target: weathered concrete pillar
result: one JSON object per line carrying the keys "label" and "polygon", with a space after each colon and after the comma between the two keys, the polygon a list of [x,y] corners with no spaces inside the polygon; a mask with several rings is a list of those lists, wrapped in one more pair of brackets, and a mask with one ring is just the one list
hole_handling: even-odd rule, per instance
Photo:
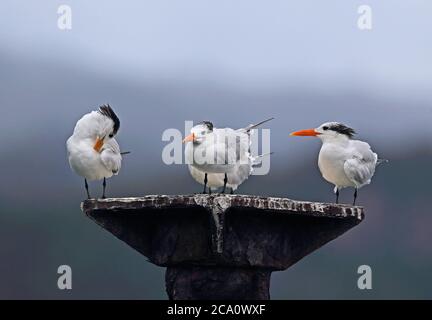
{"label": "weathered concrete pillar", "polygon": [[187,266],[189,267],[168,267],[166,271],[166,289],[169,299],[174,300],[189,300],[193,299],[208,300],[240,299],[255,300],[269,300],[269,291],[271,270],[251,268],[213,267]]}
{"label": "weathered concrete pillar", "polygon": [[362,208],[354,206],[295,201],[289,199],[251,196],[214,194],[215,195],[179,195],[175,196],[155,195],[136,198],[115,198],[83,201],[82,208],[85,214],[114,235],[148,258],[150,262],[162,267],[167,267],[166,276],[166,290],[170,299],[269,299],[269,288],[271,271],[286,269],[302,258],[361,222],[364,216]]}

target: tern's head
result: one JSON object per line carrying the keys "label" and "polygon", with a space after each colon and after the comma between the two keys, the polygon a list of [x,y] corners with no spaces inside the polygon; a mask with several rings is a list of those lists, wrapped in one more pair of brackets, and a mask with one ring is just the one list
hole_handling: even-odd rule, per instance
{"label": "tern's head", "polygon": [[212,132],[213,132],[213,124],[209,121],[203,121],[195,126],[191,129],[191,133],[183,140],[183,144],[184,143],[192,141],[194,143],[200,143],[204,140],[206,135]]}
{"label": "tern's head", "polygon": [[302,130],[291,133],[292,136],[315,136],[320,138],[323,142],[327,141],[347,139],[351,139],[355,133],[354,129],[351,128],[341,123],[335,122],[327,122],[314,129],[310,129]]}
{"label": "tern's head", "polygon": [[81,139],[88,139],[92,140],[94,144],[93,147],[97,152],[101,151],[106,141],[113,138],[117,133],[119,129],[120,125],[119,119],[113,110],[109,105],[102,105],[98,111],[94,111],[87,114],[82,117],[77,123],[74,131],[74,135]]}

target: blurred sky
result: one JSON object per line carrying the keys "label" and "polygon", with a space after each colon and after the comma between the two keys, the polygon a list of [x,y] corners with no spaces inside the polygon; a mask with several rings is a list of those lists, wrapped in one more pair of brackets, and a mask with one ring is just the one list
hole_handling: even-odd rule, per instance
{"label": "blurred sky", "polygon": [[[228,0],[214,1],[205,0],[161,1],[97,1],[76,0],[70,1],[37,1],[3,0],[0,5],[0,35],[2,51],[17,55],[29,55],[34,58],[45,57],[107,73],[118,73],[126,77],[168,77],[173,74],[179,73],[188,77],[222,77],[224,82],[263,84],[277,77],[292,78],[321,86],[333,81],[344,81],[359,82],[369,87],[379,85],[380,89],[427,90],[432,80],[431,64],[432,46],[430,39],[432,3],[420,0],[414,1],[396,0],[389,3],[381,1],[369,1],[373,11],[373,30],[360,32],[357,26],[357,8],[364,2],[347,0],[331,1],[239,0],[234,3]],[[63,33],[57,27],[57,9],[60,4],[71,5],[73,15],[72,30]]]}
{"label": "blurred sky", "polygon": [[[71,172],[66,159],[65,142],[72,132],[75,122],[84,114],[104,103],[111,103],[122,121],[118,139],[123,149],[133,151],[124,161],[121,174],[108,182],[108,195],[123,196],[162,193],[192,193],[202,189],[190,177],[185,166],[166,166],[161,162],[162,132],[168,128],[184,129],[184,120],[212,120],[216,126],[239,127],[274,116],[275,120],[267,125],[272,131],[271,146],[273,151],[270,175],[250,178],[238,192],[322,201],[333,201],[332,187],[321,179],[316,163],[319,141],[289,138],[288,133],[294,130],[316,126],[325,121],[334,120],[353,126],[389,164],[379,169],[373,184],[361,190],[359,201],[366,209],[367,218],[360,226],[300,262],[288,271],[275,274],[272,295],[277,298],[432,298],[432,282],[429,273],[432,267],[430,201],[432,133],[432,82],[431,1],[368,1],[373,13],[373,30],[361,32],[357,27],[359,1],[208,0],[156,1],[36,1],[2,0],[0,6],[0,106],[2,113],[0,133],[2,179],[0,189],[0,298],[165,298],[162,271],[146,262],[141,256],[84,218],[79,208],[84,192],[81,179]],[[370,293],[360,293],[352,282],[357,265],[371,263],[378,274],[378,286]],[[69,295],[56,289],[56,266],[69,262],[79,275],[75,289]],[[57,9],[63,3],[72,7],[72,30],[62,31],[57,28]],[[91,186],[94,195],[100,194],[100,183]],[[344,201],[351,201],[348,190],[343,196]]]}

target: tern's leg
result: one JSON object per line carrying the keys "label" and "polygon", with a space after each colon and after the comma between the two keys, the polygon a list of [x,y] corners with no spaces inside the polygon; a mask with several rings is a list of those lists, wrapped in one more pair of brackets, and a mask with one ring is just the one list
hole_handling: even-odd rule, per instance
{"label": "tern's leg", "polygon": [[209,192],[209,195],[213,194],[212,193],[212,191],[210,187],[208,188]]}
{"label": "tern's leg", "polygon": [[92,199],[91,198],[89,191],[87,180],[85,178],[85,187],[87,194],[88,199]]}
{"label": "tern's leg", "polygon": [[232,187],[231,190],[230,194],[234,194],[234,191]]}
{"label": "tern's leg", "polygon": [[105,199],[106,198],[105,194],[106,188],[106,178],[104,178],[103,181],[103,192],[102,199]]}
{"label": "tern's leg", "polygon": [[336,204],[340,203],[339,202],[339,190],[336,186],[335,190],[336,188],[335,194],[336,192]]}
{"label": "tern's leg", "polygon": [[227,178],[227,174],[225,172],[224,180],[224,184],[222,192],[224,194],[226,189],[226,185],[228,180]]}
{"label": "tern's leg", "polygon": [[203,194],[206,194],[207,193],[206,190],[208,180],[207,177],[207,173],[205,173],[204,182],[204,187]]}
{"label": "tern's leg", "polygon": [[355,188],[354,196],[353,205],[355,205],[357,197],[358,191],[358,190],[359,189]]}

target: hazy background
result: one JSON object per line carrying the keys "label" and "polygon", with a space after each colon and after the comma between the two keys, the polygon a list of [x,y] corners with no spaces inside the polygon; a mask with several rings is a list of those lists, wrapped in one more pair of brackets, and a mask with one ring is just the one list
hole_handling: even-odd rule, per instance
{"label": "hazy background", "polygon": [[[355,128],[360,139],[368,140],[381,157],[389,159],[390,163],[379,168],[372,184],[360,190],[358,202],[365,207],[366,220],[360,225],[301,261],[287,271],[273,274],[271,292],[273,299],[432,298],[432,214],[431,210],[432,110],[432,41],[432,3],[425,1],[367,1],[373,10],[373,31],[360,31],[357,27],[357,8],[363,1],[220,0],[146,1],[33,1],[1,0],[0,5],[0,171],[0,298],[60,299],[75,298],[165,299],[163,270],[148,263],[143,257],[84,216],[79,204],[85,196],[83,181],[69,170],[64,143],[72,132],[75,122],[84,114],[104,103],[111,103],[122,121],[118,139],[123,149],[134,152],[125,158],[121,174],[108,182],[108,196],[193,193],[202,190],[189,175],[186,166],[165,166],[161,160],[162,132],[169,127],[183,130],[185,120],[212,120],[216,126],[240,127],[273,116],[277,119],[270,123],[273,155],[270,175],[250,177],[238,193],[280,196],[315,201],[333,201],[332,187],[322,179],[316,164],[320,143],[313,139],[288,137],[291,131],[315,126],[330,120],[343,122]],[[73,268],[73,291],[57,290],[57,266],[67,264]],[[369,264],[373,271],[373,291],[357,290],[357,266]],[[62,31],[57,28],[57,7],[68,3],[72,9],[72,30]],[[352,191],[344,190],[341,198],[343,202],[352,202]],[[91,183],[93,195],[101,195],[101,185]]]}

